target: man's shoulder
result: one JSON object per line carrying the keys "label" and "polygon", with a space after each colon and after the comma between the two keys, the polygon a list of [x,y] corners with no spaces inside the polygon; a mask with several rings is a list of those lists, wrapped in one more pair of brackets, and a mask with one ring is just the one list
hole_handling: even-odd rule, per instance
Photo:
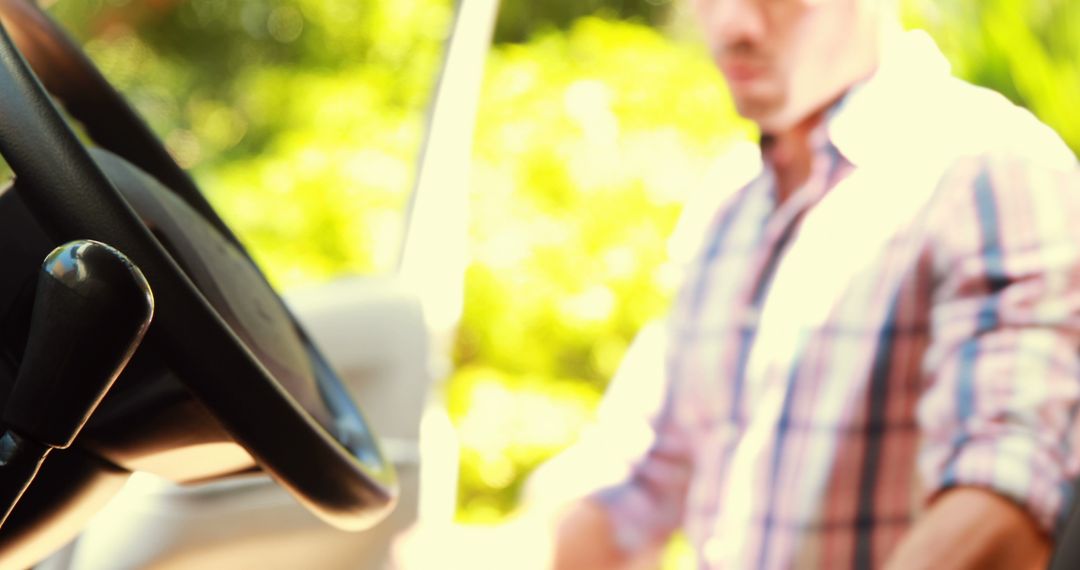
{"label": "man's shoulder", "polygon": [[831,137],[842,153],[858,165],[892,166],[935,164],[973,155],[1006,154],[1060,167],[1075,163],[1076,158],[1057,134],[1027,110],[1013,103],[997,92],[971,84],[953,75],[948,62],[927,34],[913,30],[894,37],[878,70],[868,81],[854,88],[830,125]]}
{"label": "man's shoulder", "polygon": [[939,143],[944,168],[938,181],[939,193],[943,196],[951,195],[961,200],[970,200],[973,192],[977,194],[989,192],[998,200],[1010,201],[1005,197],[1014,193],[1055,192],[1077,185],[1077,159],[1069,147],[1054,130],[1039,120],[1031,111],[1015,104],[998,92],[951,77],[942,93],[942,139]]}
{"label": "man's shoulder", "polygon": [[944,148],[937,149],[952,155],[955,160],[1006,161],[1028,163],[1032,165],[1057,169],[1070,169],[1076,166],[1076,157],[1058,134],[1027,109],[1015,104],[998,92],[952,77],[940,88],[940,105],[934,121],[940,126],[935,134]]}

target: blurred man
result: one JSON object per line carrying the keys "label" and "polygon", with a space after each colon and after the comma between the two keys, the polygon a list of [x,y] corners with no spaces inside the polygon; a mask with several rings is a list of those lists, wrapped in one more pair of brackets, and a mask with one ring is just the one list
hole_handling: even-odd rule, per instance
{"label": "blurred man", "polygon": [[556,539],[555,566],[562,568],[617,568],[644,559],[678,529],[683,530],[705,568],[1034,568],[1047,562],[1056,529],[1068,513],[1073,479],[1080,473],[1076,409],[1080,399],[1080,188],[1075,158],[1052,131],[1003,98],[950,77],[948,66],[928,36],[900,32],[889,0],[691,0],[739,112],[760,125],[763,169],[751,182],[733,190],[715,213],[670,319],[664,396],[652,420],[647,451],[627,464],[619,482],[588,494],[564,515]]}

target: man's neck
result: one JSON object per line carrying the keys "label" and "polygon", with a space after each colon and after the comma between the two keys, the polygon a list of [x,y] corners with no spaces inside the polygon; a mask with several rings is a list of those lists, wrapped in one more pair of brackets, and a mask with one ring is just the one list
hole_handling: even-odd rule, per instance
{"label": "man's neck", "polygon": [[795,191],[805,184],[810,174],[814,150],[811,141],[811,134],[823,121],[829,105],[810,115],[789,129],[772,133],[764,133],[762,137],[762,150],[763,158],[772,170],[776,179],[777,206],[784,203]]}

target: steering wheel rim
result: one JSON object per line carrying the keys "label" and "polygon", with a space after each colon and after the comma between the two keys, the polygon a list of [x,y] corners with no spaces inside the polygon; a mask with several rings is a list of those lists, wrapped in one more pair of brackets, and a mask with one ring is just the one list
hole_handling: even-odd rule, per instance
{"label": "steering wheel rim", "polygon": [[[335,420],[353,435],[336,437],[313,418],[286,390],[219,314],[191,279],[150,232],[91,157],[57,109],[4,27],[0,22],[0,152],[17,176],[26,205],[55,240],[96,239],[123,250],[144,272],[157,299],[157,314],[148,334],[177,355],[170,363],[182,374],[188,387],[262,467],[316,515],[342,529],[363,529],[382,519],[392,508],[397,492],[393,469],[379,451],[360,414],[329,366],[291,315],[292,325],[308,350],[312,369]],[[56,44],[85,77],[98,78],[106,90],[95,94],[108,103],[128,110],[120,130],[136,134],[140,129],[160,148],[158,141],[79,50],[37,7],[18,0],[0,1],[4,18],[16,17],[31,24],[30,29]],[[175,169],[166,185],[201,214],[242,252],[238,242],[179,167],[168,158],[168,164],[156,164],[151,174],[161,178],[160,168]],[[255,408],[263,410],[262,417],[237,412]],[[177,180],[187,180],[188,189],[172,186]]]}

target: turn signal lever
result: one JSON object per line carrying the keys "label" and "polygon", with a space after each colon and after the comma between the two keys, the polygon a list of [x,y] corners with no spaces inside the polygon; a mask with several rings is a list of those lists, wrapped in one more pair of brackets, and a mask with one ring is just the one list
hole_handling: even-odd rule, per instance
{"label": "turn signal lever", "polygon": [[134,353],[151,321],[154,302],[149,285],[139,269],[122,253],[104,243],[85,240],[69,243],[56,249],[47,256],[38,277],[27,343],[14,385],[2,412],[3,434],[0,438],[0,527],[32,480],[50,451],[69,447],[89,417]]}

